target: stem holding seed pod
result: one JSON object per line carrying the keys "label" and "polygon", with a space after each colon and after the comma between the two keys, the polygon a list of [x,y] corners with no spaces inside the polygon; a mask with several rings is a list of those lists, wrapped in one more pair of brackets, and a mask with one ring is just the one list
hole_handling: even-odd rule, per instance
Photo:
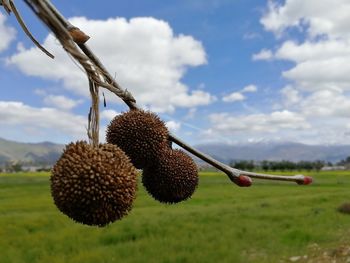
{"label": "stem holding seed pod", "polygon": [[94,81],[89,78],[89,87],[91,98],[91,105],[88,117],[88,130],[87,132],[90,143],[93,147],[98,147],[99,143],[99,91],[98,87],[95,83]]}
{"label": "stem holding seed pod", "polygon": [[[74,41],[74,40],[68,30],[73,27],[57,9],[47,0],[24,0],[37,16],[41,20],[47,25],[61,43],[65,50],[84,67],[88,76],[90,81],[93,81],[94,85],[103,87],[109,90],[123,100],[128,105],[130,109],[138,109],[136,102],[131,93],[121,88],[121,87],[109,73],[100,61],[88,47],[84,43],[84,41]],[[230,167],[200,152],[170,133],[169,139],[201,159],[227,174],[231,181],[240,186],[250,186],[252,182],[251,178],[272,180],[293,181],[297,182],[299,184],[308,184],[312,182],[312,178],[301,175],[293,176],[285,176],[267,175],[256,173],[243,171],[236,169]],[[12,4],[14,3],[10,0]]]}

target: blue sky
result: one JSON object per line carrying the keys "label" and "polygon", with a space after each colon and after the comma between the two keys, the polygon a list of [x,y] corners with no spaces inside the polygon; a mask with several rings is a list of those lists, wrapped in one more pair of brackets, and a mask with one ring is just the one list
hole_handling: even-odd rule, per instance
{"label": "blue sky", "polygon": [[[350,31],[346,28],[350,21],[350,3],[346,0],[304,0],[271,1],[243,0],[191,0],[161,1],[157,0],[103,1],[103,6],[95,1],[72,1],[68,4],[63,1],[52,1],[65,16],[91,36],[88,44],[122,85],[133,93],[138,103],[143,107],[157,112],[175,134],[192,144],[212,142],[234,143],[285,141],[291,141],[312,144],[339,144],[348,143],[350,132],[350,73]],[[1,9],[0,18],[0,65],[1,69],[0,126],[0,137],[13,140],[29,142],[48,141],[64,143],[79,139],[86,139],[87,114],[90,104],[86,78],[82,72],[63,51],[59,44],[23,3],[18,0],[18,6],[31,30],[41,43],[57,57],[52,61],[34,47],[20,29],[13,16],[7,17]],[[107,108],[101,108],[101,140],[103,140],[105,127],[113,116],[127,109],[125,105],[106,90]]]}

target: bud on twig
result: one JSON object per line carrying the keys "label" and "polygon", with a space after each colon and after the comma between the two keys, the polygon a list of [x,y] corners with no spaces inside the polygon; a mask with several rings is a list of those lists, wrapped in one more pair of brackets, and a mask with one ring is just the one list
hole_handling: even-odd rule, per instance
{"label": "bud on twig", "polygon": [[83,44],[87,42],[90,38],[91,37],[87,35],[82,31],[79,28],[75,27],[71,27],[67,29],[72,38],[75,43],[79,44]]}

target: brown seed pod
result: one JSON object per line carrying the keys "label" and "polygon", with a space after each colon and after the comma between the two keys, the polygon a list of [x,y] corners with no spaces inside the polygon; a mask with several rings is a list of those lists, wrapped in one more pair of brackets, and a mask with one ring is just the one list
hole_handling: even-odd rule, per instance
{"label": "brown seed pod", "polygon": [[107,144],[102,144],[96,149],[83,140],[67,145],[62,155],[53,168],[50,180],[51,182],[51,192],[55,204],[60,211],[77,222],[89,225],[104,226],[121,218],[127,214],[131,209],[135,197],[137,185],[137,171],[125,153],[115,145]]}
{"label": "brown seed pod", "polygon": [[198,172],[197,167],[191,157],[181,150],[175,150],[164,148],[159,153],[158,159],[153,166],[147,167],[143,170],[142,183],[150,195],[155,199],[163,203],[177,203],[185,200],[191,197],[195,190],[198,184]]}
{"label": "brown seed pod", "polygon": [[153,161],[157,156],[160,148],[166,147],[163,145],[168,145],[168,130],[165,125],[156,114],[140,110],[132,110],[115,117],[111,122],[107,128],[106,139],[107,142],[118,146],[128,155],[136,168],[141,169],[153,163]]}

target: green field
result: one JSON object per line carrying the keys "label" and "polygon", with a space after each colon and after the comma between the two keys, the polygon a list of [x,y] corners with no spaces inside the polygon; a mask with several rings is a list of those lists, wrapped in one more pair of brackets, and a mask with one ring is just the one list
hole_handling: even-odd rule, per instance
{"label": "green field", "polygon": [[323,172],[314,174],[315,184],[308,186],[300,186],[293,183],[256,182],[251,188],[239,188],[229,182],[225,175],[216,173],[201,173],[199,187],[191,200],[177,205],[167,206],[158,203],[148,196],[140,183],[137,199],[132,212],[122,220],[104,228],[90,227],[75,223],[57,210],[51,199],[47,174],[0,175],[0,263],[34,262],[61,263],[81,262],[83,263],[126,262],[248,262],[268,263],[281,262],[330,262],[335,258],[340,263],[350,259],[350,216],[337,212],[337,206],[350,200],[350,172],[343,172]]}

